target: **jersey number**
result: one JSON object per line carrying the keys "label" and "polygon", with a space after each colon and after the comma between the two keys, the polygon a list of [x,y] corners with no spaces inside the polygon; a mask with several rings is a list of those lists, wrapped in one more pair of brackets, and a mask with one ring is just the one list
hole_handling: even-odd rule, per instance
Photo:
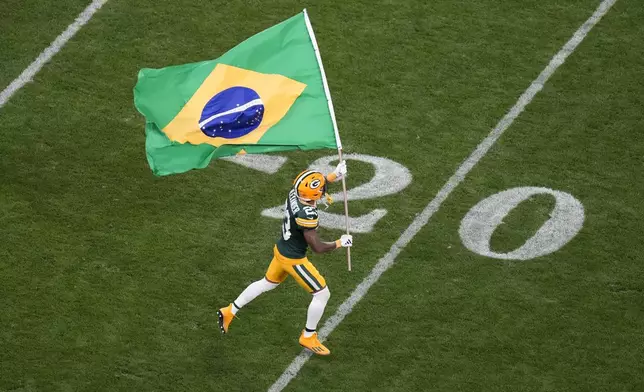
{"label": "jersey number", "polygon": [[303,209],[305,213],[308,217],[315,218],[315,212],[316,212],[314,207],[312,207],[304,206]]}
{"label": "jersey number", "polygon": [[284,216],[282,228],[283,240],[288,241],[289,240],[291,236],[290,227],[290,216],[288,212],[288,199],[284,207]]}

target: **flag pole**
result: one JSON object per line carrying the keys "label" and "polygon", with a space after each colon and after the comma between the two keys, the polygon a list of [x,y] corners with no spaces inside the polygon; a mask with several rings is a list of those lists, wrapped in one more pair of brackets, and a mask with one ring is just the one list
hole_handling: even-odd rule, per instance
{"label": "flag pole", "polygon": [[[307,29],[312,43],[321,74],[323,85],[334,130],[339,159],[342,163],[342,146],[340,137],[334,112],[334,109],[331,96],[322,62],[320,53],[310,20],[305,8],[303,12]],[[343,191],[346,228],[346,233],[349,234],[349,226],[348,203],[345,177],[341,179]],[[350,247],[347,247],[347,262],[348,270],[351,271],[351,258]]]}

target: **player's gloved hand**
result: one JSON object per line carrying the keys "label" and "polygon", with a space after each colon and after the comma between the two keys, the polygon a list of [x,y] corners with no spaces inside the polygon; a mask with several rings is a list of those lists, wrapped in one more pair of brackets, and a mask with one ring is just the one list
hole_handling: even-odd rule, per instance
{"label": "player's gloved hand", "polygon": [[334,171],[327,177],[328,181],[333,182],[340,180],[347,174],[346,161],[344,160],[339,163]]}
{"label": "player's gloved hand", "polygon": [[353,242],[352,235],[348,234],[343,234],[340,239],[340,243],[342,247],[351,247]]}

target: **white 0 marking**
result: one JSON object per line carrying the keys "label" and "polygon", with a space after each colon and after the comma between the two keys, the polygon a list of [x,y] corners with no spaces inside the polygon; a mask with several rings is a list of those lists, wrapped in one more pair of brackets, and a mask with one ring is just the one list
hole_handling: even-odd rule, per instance
{"label": "white 0 marking", "polygon": [[[412,177],[408,169],[396,162],[385,158],[359,154],[348,154],[344,158],[348,160],[356,160],[372,164],[375,169],[375,174],[369,182],[347,191],[347,200],[353,200],[368,199],[390,195],[401,191],[411,183]],[[355,233],[367,233],[372,231],[379,220],[387,214],[387,209],[375,209],[367,214],[357,217],[349,217],[350,230]],[[344,214],[329,213],[319,209],[320,225],[326,228],[346,230],[345,218]],[[316,160],[308,168],[326,173],[333,171],[334,167],[329,164],[333,161],[337,161],[337,156],[328,156]],[[263,211],[260,215],[279,219],[282,219],[282,207],[274,207]],[[331,196],[339,203],[344,199],[342,193],[336,193]]]}
{"label": "white 0 marking", "polygon": [[[552,253],[560,249],[573,238],[582,228],[584,220],[584,209],[582,204],[570,194],[563,192],[541,187],[519,187],[500,192],[481,201],[468,212],[462,221],[459,230],[459,234],[464,245],[471,251],[484,256],[500,259],[517,260],[527,260]],[[490,240],[495,230],[509,213],[522,202],[535,195],[544,194],[552,195],[556,201],[555,207],[550,214],[550,219],[543,224],[536,233],[519,248],[507,253],[501,253],[493,252],[490,248]]]}

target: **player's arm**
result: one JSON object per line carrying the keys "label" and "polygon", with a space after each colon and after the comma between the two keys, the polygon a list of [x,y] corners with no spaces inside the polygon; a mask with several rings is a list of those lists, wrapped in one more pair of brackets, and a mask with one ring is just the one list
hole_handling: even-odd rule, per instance
{"label": "player's arm", "polygon": [[328,252],[335,249],[342,247],[352,247],[352,236],[348,234],[341,235],[341,238],[333,242],[325,242],[321,240],[316,230],[312,229],[310,230],[305,230],[303,231],[305,239],[312,250],[316,253],[321,253]]}
{"label": "player's arm", "polygon": [[310,229],[303,232],[305,239],[312,250],[316,253],[324,253],[338,248],[339,244],[338,241],[332,242],[325,242],[321,240],[316,229]]}
{"label": "player's arm", "polygon": [[317,209],[311,206],[307,206],[298,212],[295,218],[295,222],[297,226],[303,233],[305,239],[310,248],[316,253],[324,253],[342,247],[348,247],[352,246],[352,236],[347,234],[343,235],[340,239],[333,242],[325,242],[321,240],[316,230],[319,224]]}

